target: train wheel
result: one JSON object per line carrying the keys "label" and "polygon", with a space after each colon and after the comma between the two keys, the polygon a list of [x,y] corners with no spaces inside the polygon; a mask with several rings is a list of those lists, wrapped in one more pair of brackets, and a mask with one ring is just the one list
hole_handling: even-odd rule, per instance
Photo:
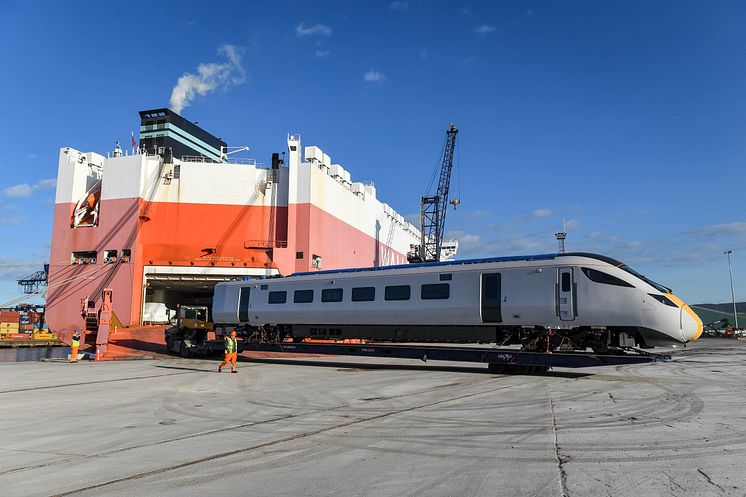
{"label": "train wheel", "polygon": [[180,356],[183,358],[187,358],[191,357],[191,353],[188,348],[186,344],[182,341],[180,348]]}

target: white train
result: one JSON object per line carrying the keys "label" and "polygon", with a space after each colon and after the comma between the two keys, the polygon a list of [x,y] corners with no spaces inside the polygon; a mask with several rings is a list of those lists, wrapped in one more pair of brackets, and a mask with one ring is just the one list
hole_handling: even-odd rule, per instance
{"label": "white train", "polygon": [[526,350],[583,350],[589,347],[598,353],[625,346],[668,346],[696,340],[702,332],[702,323],[696,314],[667,288],[648,279],[616,260],[592,253],[565,253],[367,268],[299,273],[287,277],[218,283],[215,288],[212,317],[218,326],[249,332],[259,329],[272,330],[282,337],[305,338],[357,338],[384,341],[493,342],[503,345],[521,343]]}

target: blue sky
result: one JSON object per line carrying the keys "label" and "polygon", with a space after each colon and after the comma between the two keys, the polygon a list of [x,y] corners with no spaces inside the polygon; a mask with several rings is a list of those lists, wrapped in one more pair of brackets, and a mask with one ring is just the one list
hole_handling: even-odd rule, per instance
{"label": "blue sky", "polygon": [[380,198],[404,214],[416,214],[450,122],[459,126],[458,167],[453,183],[463,204],[448,214],[447,231],[461,240],[460,257],[555,252],[554,234],[567,220],[567,250],[592,251],[615,257],[668,286],[690,303],[730,301],[725,249],[732,249],[737,298],[746,300],[746,65],[746,5],[742,2],[609,2],[587,1],[436,2],[432,1],[359,2],[206,2],[28,2],[0,1],[0,93],[2,100],[0,126],[0,305],[20,294],[14,281],[48,260],[58,149],[65,146],[105,154],[117,139],[126,144],[139,123],[138,110],[168,105],[175,87],[183,115],[234,145],[250,145],[252,156],[266,163],[272,152],[284,150],[286,132],[301,133],[304,145],[318,145],[352,173],[353,180],[376,182]]}

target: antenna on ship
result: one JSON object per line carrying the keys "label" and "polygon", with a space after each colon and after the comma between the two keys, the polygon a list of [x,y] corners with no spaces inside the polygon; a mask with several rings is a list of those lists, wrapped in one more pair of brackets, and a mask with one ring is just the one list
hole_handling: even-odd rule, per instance
{"label": "antenna on ship", "polygon": [[559,253],[565,253],[565,241],[567,236],[565,220],[563,218],[563,227],[561,232],[559,232],[555,233],[555,236],[558,242],[559,248]]}

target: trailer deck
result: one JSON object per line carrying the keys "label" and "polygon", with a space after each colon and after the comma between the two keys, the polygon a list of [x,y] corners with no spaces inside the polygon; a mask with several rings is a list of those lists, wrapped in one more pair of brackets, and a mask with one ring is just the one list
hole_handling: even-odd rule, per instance
{"label": "trailer deck", "polygon": [[[363,343],[359,344],[341,343],[287,342],[275,343],[244,341],[238,341],[238,352],[250,351],[295,353],[409,359],[482,363],[487,364],[490,370],[497,372],[508,372],[531,373],[546,371],[551,367],[580,368],[599,366],[613,366],[659,362],[671,360],[671,356],[666,354],[655,354],[633,349],[631,353],[617,354],[601,354],[577,352],[529,352],[516,348],[480,346],[459,346],[444,344]],[[207,355],[222,352],[224,348],[223,340],[194,341],[188,340],[171,340],[171,350],[186,357]]]}

